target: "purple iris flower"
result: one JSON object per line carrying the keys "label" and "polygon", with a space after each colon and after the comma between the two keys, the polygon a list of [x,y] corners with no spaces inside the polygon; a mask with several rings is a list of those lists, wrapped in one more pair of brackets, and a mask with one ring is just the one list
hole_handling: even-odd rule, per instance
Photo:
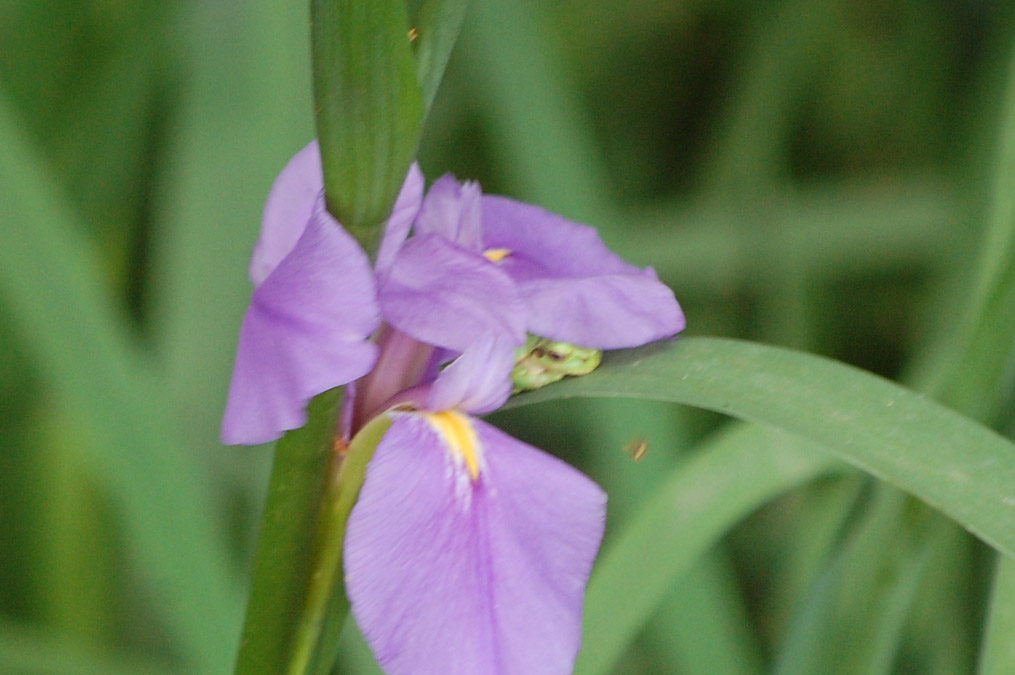
{"label": "purple iris flower", "polygon": [[599,349],[631,347],[676,334],[685,322],[673,295],[651,271],[632,267],[607,250],[594,230],[526,204],[481,194],[477,185],[443,177],[423,199],[424,176],[414,165],[390,215],[373,270],[366,254],[325,209],[319,152],[312,142],[287,165],[271,190],[249,272],[255,288],[243,325],[222,430],[224,443],[253,444],[271,441],[306,422],[306,404],[314,395],[348,384],[340,428],[346,440],[377,415],[389,415],[392,424],[377,448],[349,522],[345,545],[346,586],[353,612],[382,666],[391,673],[563,673],[571,671],[580,643],[583,594],[605,523],[605,495],[591,480],[569,466],[472,416],[497,409],[510,396],[514,351],[529,333]]}
{"label": "purple iris flower", "polygon": [[393,422],[372,458],[361,493],[349,519],[345,545],[346,586],[354,615],[383,668],[389,673],[494,673],[570,673],[579,648],[584,590],[604,529],[606,496],[595,483],[565,463],[507,435],[467,413],[483,413],[500,406],[510,393],[509,375],[514,363],[513,346],[503,337],[480,339],[443,370],[430,387],[421,407],[397,407],[389,413]]}

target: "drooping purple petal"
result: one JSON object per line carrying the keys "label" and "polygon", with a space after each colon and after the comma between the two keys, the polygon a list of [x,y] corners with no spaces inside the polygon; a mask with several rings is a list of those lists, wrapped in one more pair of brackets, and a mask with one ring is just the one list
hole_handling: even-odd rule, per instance
{"label": "drooping purple petal", "polygon": [[413,236],[401,249],[386,278],[380,280],[379,299],[385,320],[403,332],[423,342],[461,352],[477,339],[489,332],[503,333],[520,345],[525,339],[525,313],[523,304],[514,283],[492,263],[479,254],[457,247],[438,235]]}
{"label": "drooping purple petal", "polygon": [[579,279],[546,279],[524,282],[518,285],[529,311],[528,330],[535,334],[585,347],[601,349],[615,349],[639,346],[655,340],[674,335],[685,327],[684,316],[670,289],[658,281],[653,274],[647,272],[630,275],[604,275]]}
{"label": "drooping purple petal", "polygon": [[323,177],[318,143],[315,139],[293,157],[275,180],[265,205],[260,236],[254,249],[249,269],[249,276],[255,287],[259,286],[270,273],[294,248],[313,212],[318,198],[323,190]]}
{"label": "drooping purple petal", "polygon": [[476,483],[449,455],[442,438],[422,414],[398,413],[369,466],[363,488],[349,520],[345,544],[346,584],[354,615],[383,668],[392,675],[411,674],[508,674],[547,675],[571,673],[580,644],[583,595],[605,522],[605,495],[596,484],[570,466],[477,420],[472,421],[483,452],[483,469]]}
{"label": "drooping purple petal", "polygon": [[408,236],[409,232],[421,206],[425,185],[425,179],[418,163],[414,162],[410,168],[387,223],[384,235],[377,254],[376,269],[378,273],[383,274],[389,269],[402,245]]}
{"label": "drooping purple petal", "polygon": [[416,222],[416,235],[429,234],[436,234],[469,250],[480,252],[482,244],[481,217],[481,191],[479,185],[474,182],[459,183],[454,176],[448,174],[437,180],[431,187],[424,200]]}
{"label": "drooping purple petal", "polygon": [[518,281],[544,277],[571,278],[616,274],[641,274],[640,269],[626,262],[607,248],[594,228],[573,222],[540,207],[493,195],[484,195],[481,200],[483,231],[483,246],[487,249],[505,248],[511,251],[511,256],[504,261],[504,269]]}
{"label": "drooping purple petal", "polygon": [[356,379],[371,370],[378,348],[366,340],[381,322],[369,260],[355,241],[327,214],[322,198],[292,251],[273,270],[256,289],[242,325],[238,350],[222,430],[222,441],[227,444],[256,444],[278,439],[284,431],[301,427],[306,421],[305,405],[313,396]]}
{"label": "drooping purple petal", "polygon": [[433,411],[442,411],[454,409],[479,414],[491,411],[501,406],[510,395],[512,389],[511,374],[515,361],[515,345],[505,337],[491,333],[484,336],[470,346],[463,354],[444,369],[431,387],[426,408]]}
{"label": "drooping purple petal", "polygon": [[485,249],[504,249],[511,252],[497,263],[518,285],[528,312],[527,330],[538,335],[587,347],[610,349],[632,347],[675,334],[685,327],[684,316],[670,289],[660,282],[651,268],[643,270],[627,263],[610,251],[593,228],[572,222],[538,207],[497,196],[483,196],[482,204]]}

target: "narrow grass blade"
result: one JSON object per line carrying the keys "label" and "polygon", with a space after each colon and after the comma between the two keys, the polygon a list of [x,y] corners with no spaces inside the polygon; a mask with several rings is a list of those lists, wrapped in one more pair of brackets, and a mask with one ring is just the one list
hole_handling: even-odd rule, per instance
{"label": "narrow grass blade", "polygon": [[604,551],[594,573],[586,597],[585,632],[576,670],[583,675],[606,674],[683,573],[735,523],[775,496],[814,477],[835,470],[839,463],[806,442],[760,427],[738,426],[735,431],[726,433],[685,464],[677,468],[631,522]]}
{"label": "narrow grass blade", "polygon": [[98,281],[88,242],[80,236],[81,228],[49,179],[44,165],[25,140],[0,93],[0,136],[5,150],[0,155],[0,180],[6,187],[3,198],[8,224],[0,228],[0,294],[40,374],[69,408],[85,432],[77,447],[97,481],[107,490],[119,510],[132,555],[185,659],[197,670],[221,672],[227,667],[238,621],[240,601],[236,574],[228,563],[225,532],[206,478],[175,435],[171,406],[159,384],[155,364],[144,357],[121,315],[117,313]]}
{"label": "narrow grass blade", "polygon": [[469,5],[469,0],[424,0],[418,11],[415,19],[416,51],[417,70],[425,108],[429,110],[437,91]]}
{"label": "narrow grass blade", "polygon": [[784,349],[731,340],[699,337],[686,338],[610,355],[597,372],[517,397],[515,405],[575,396],[630,397],[673,401],[709,409],[787,431],[827,449],[856,466],[915,495],[941,511],[1008,556],[1015,556],[1015,530],[1010,526],[1015,515],[1015,445],[990,430],[926,398],[879,377],[828,359]]}

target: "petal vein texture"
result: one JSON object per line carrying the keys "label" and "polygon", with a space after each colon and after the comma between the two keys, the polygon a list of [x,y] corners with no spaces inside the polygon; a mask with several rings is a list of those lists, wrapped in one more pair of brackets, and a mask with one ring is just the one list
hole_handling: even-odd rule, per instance
{"label": "petal vein texture", "polygon": [[572,467],[477,420],[473,420],[484,463],[478,482],[471,481],[467,470],[452,459],[439,433],[420,414],[399,412],[369,465],[365,484],[350,517],[345,546],[346,585],[354,614],[382,667],[393,675],[509,675],[549,675],[570,673],[580,645],[583,594],[604,529],[606,496],[596,484]]}

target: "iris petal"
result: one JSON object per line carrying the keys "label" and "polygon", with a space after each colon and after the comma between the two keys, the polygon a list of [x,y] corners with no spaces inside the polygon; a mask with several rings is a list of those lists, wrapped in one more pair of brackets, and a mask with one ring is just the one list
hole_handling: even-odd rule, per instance
{"label": "iris petal", "polygon": [[380,283],[379,298],[385,320],[403,332],[423,342],[461,352],[488,332],[503,333],[520,345],[525,339],[525,311],[518,290],[509,278],[481,255],[461,248],[436,235],[415,236],[403,246],[388,274]]}
{"label": "iris petal", "polygon": [[605,518],[605,495],[595,483],[570,466],[477,420],[472,420],[481,447],[482,467],[477,482],[449,453],[439,433],[418,413],[395,413],[393,424],[377,449],[349,521],[345,545],[346,585],[355,617],[384,670],[392,674],[561,674],[571,672],[580,645],[583,592],[602,536]]}
{"label": "iris petal", "polygon": [[535,334],[585,347],[601,349],[615,349],[639,346],[655,340],[674,335],[685,327],[684,316],[670,289],[655,278],[654,274],[647,272],[631,275],[603,275],[579,279],[542,279],[519,283],[519,289],[529,310],[528,329]]}
{"label": "iris petal", "polygon": [[287,430],[301,427],[306,421],[305,405],[313,396],[367,374],[376,359],[377,346],[366,341],[380,322],[373,277],[368,260],[356,242],[327,214],[321,197],[314,213],[292,251],[273,270],[256,289],[242,325],[238,350],[222,430],[222,441],[228,444],[257,444],[277,439]]}
{"label": "iris petal", "polygon": [[[493,195],[483,195],[481,202],[483,233],[483,246],[488,249],[504,248],[512,252],[508,259],[523,260],[528,274],[558,278],[577,278],[609,274],[641,274],[641,269],[628,263],[608,249],[594,228],[576,223],[540,207]],[[515,279],[522,282],[528,277]]]}
{"label": "iris petal", "polygon": [[323,177],[318,143],[315,139],[294,156],[273,183],[265,205],[260,236],[253,253],[249,269],[249,276],[255,287],[260,285],[277,265],[292,251],[303,232],[314,211],[316,202],[323,190]]}
{"label": "iris petal", "polygon": [[416,222],[416,231],[417,235],[428,234],[436,234],[469,250],[480,251],[482,244],[481,217],[481,191],[478,184],[474,182],[459,183],[452,175],[448,174],[437,180],[431,187],[424,200]]}
{"label": "iris petal", "polygon": [[[265,205],[260,236],[253,253],[248,274],[256,288],[294,247],[312,214],[324,188],[320,154],[318,143],[315,139],[293,157],[274,182]],[[382,273],[390,266],[398,250],[407,237],[421,205],[426,179],[417,163],[412,163],[387,223],[377,258],[377,270]]]}
{"label": "iris petal", "polygon": [[510,395],[512,387],[511,373],[515,363],[515,348],[513,342],[503,336],[491,333],[482,337],[469,347],[466,351],[443,370],[432,385],[427,402],[427,409],[441,411],[454,408],[468,412],[479,414],[494,410],[502,405]]}
{"label": "iris petal", "polygon": [[482,201],[484,246],[494,250],[503,249],[511,251],[498,265],[517,283],[528,311],[527,330],[532,333],[586,347],[609,349],[632,347],[675,334],[685,327],[684,316],[670,289],[660,282],[651,269],[642,270],[627,263],[608,249],[593,228],[575,223],[538,207],[495,196],[483,196]]}
{"label": "iris petal", "polygon": [[414,162],[411,166],[408,174],[394,205],[391,215],[388,220],[383,238],[378,251],[376,267],[378,273],[384,273],[390,268],[399,250],[407,238],[413,223],[420,209],[425,185],[425,179],[419,165]]}

